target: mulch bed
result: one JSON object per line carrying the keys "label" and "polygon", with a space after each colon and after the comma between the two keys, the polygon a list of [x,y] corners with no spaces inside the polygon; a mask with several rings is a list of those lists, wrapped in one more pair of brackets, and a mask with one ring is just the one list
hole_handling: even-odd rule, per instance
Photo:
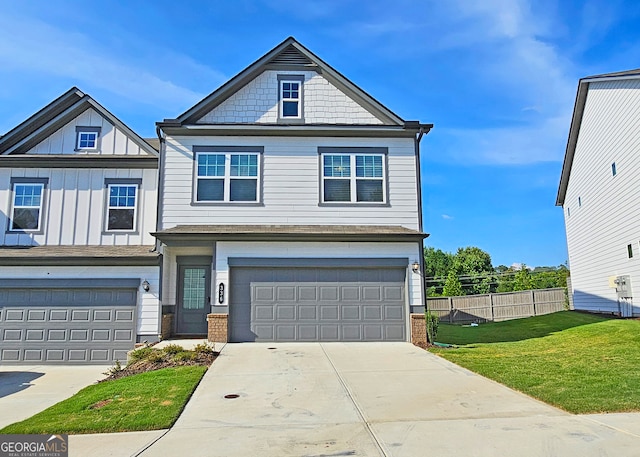
{"label": "mulch bed", "polygon": [[213,352],[206,352],[198,353],[196,358],[191,360],[183,360],[177,361],[168,357],[164,360],[160,361],[150,361],[145,359],[136,361],[131,363],[117,371],[111,370],[106,373],[110,376],[98,382],[103,382],[118,379],[137,374],[157,370],[164,368],[184,366],[210,366],[218,356],[219,352]]}

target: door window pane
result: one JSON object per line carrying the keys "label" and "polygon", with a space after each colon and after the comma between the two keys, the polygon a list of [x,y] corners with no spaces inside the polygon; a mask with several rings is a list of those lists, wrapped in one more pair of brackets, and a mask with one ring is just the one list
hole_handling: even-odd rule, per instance
{"label": "door window pane", "polygon": [[206,269],[202,268],[185,268],[183,272],[183,296],[182,305],[183,309],[203,309],[205,304],[206,286],[205,282],[206,276]]}

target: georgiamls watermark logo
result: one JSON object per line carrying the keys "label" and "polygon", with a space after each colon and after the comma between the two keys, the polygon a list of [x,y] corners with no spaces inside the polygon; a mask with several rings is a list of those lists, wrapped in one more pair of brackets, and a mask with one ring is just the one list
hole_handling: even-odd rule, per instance
{"label": "georgiamls watermark logo", "polygon": [[0,435],[0,457],[68,457],[68,435],[64,434],[48,435],[30,435],[26,434],[20,435]]}

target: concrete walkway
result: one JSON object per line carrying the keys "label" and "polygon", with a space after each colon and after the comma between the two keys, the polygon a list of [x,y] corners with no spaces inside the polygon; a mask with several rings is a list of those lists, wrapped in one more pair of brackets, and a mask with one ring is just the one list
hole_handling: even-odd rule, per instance
{"label": "concrete walkway", "polygon": [[[640,414],[574,416],[551,407],[470,372],[406,343],[254,344],[226,344],[221,355],[206,374],[179,420],[170,431],[148,436],[148,448],[138,455],[139,441],[127,454],[121,445],[121,455],[163,456],[187,455],[202,456],[393,456],[397,457],[422,455],[494,457],[499,455],[536,456],[640,456]],[[78,442],[70,440],[71,455],[90,455]]]}

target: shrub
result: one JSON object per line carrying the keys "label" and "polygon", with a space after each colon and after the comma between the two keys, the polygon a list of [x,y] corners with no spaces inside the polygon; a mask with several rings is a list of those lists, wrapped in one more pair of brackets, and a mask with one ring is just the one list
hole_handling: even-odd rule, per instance
{"label": "shrub", "polygon": [[193,351],[197,354],[211,354],[215,352],[215,347],[213,344],[205,343],[200,343],[196,345],[195,344]]}
{"label": "shrub", "polygon": [[104,374],[108,376],[114,375],[124,370],[124,369],[119,361],[120,360],[116,360],[113,366],[103,373]]}
{"label": "shrub", "polygon": [[430,312],[426,312],[425,317],[427,328],[427,336],[428,342],[433,344],[437,335],[439,323],[439,317],[435,314]]}
{"label": "shrub", "polygon": [[146,358],[149,362],[156,363],[160,363],[165,361],[166,359],[166,354],[162,351],[154,349],[153,350],[149,352]]}
{"label": "shrub", "polygon": [[169,344],[162,349],[166,354],[170,355],[174,355],[185,351],[183,347],[179,345],[175,344]]}
{"label": "shrub", "polygon": [[150,347],[144,347],[130,352],[129,357],[129,362],[133,362],[145,359],[152,353],[158,351]]}
{"label": "shrub", "polygon": [[196,352],[190,351],[183,351],[173,355],[173,360],[177,362],[182,362],[187,361],[196,360],[198,355]]}

